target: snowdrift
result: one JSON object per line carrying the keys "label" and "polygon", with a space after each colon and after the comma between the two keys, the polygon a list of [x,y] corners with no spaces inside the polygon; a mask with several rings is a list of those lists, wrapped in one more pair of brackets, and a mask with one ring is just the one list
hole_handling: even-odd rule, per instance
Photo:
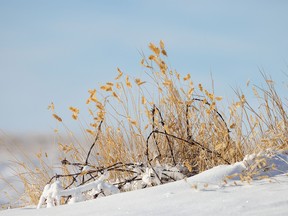
{"label": "snowdrift", "polygon": [[278,153],[271,151],[266,151],[258,154],[248,156],[241,162],[236,163],[232,165],[224,165],[213,168],[195,176],[172,183],[135,191],[117,194],[99,199],[76,203],[72,205],[65,205],[52,208],[46,208],[36,209],[34,207],[1,211],[0,215],[6,216],[11,215],[16,216],[20,215],[22,216],[45,215],[49,216],[60,215],[127,215],[233,215],[288,215],[288,199],[287,195],[288,187],[288,156],[287,152]]}

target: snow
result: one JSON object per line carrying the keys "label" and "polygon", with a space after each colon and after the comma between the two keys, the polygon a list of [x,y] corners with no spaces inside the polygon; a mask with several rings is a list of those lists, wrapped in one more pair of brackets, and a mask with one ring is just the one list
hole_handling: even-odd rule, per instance
{"label": "snow", "polygon": [[71,195],[71,199],[69,200],[69,204],[74,204],[72,203],[80,202],[85,200],[83,194],[85,192],[90,191],[90,195],[91,195],[91,191],[93,192],[92,196],[93,195],[102,191],[104,195],[112,195],[120,192],[120,190],[116,187],[106,182],[103,181],[108,178],[108,173],[105,173],[102,175],[96,180],[78,187],[64,190],[61,185],[61,182],[58,180],[51,184],[47,184],[44,188],[38,204],[37,209],[41,208],[41,207],[45,202],[45,200],[47,204],[47,208],[61,205],[60,204],[62,195],[67,197]]}
{"label": "snow", "polygon": [[[11,215],[16,216],[28,216],[38,215],[42,216],[67,215],[76,216],[83,215],[87,216],[98,215],[110,216],[115,215],[220,215],[288,215],[288,198],[287,194],[288,188],[288,157],[287,153],[264,152],[257,155],[248,156],[241,162],[236,163],[232,165],[224,165],[213,168],[195,176],[179,181],[158,186],[124,193],[120,193],[98,199],[50,208],[35,209],[35,207],[30,207],[0,211],[0,215],[7,216]],[[241,181],[241,174],[254,164],[256,164],[259,169],[254,176],[270,176],[266,179],[254,180],[249,183]],[[263,162],[263,157],[267,161],[261,168],[257,162]],[[234,176],[230,178],[225,178],[228,176]]]}

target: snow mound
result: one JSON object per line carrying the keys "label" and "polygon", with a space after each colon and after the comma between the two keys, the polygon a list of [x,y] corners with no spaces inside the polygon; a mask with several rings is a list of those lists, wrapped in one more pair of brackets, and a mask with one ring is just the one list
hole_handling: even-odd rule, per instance
{"label": "snow mound", "polygon": [[288,151],[279,152],[271,150],[266,150],[256,154],[249,155],[244,158],[243,162],[245,165],[248,172],[252,172],[254,175],[258,176],[262,176],[273,177],[277,175],[287,173],[288,169]]}
{"label": "snow mound", "polygon": [[[236,184],[235,181],[238,180],[250,182],[254,179],[270,178],[288,172],[288,156],[286,151],[281,153],[271,150],[267,150],[256,154],[246,156],[242,162],[239,162],[232,165],[221,165],[213,168],[188,179],[187,182],[193,187],[199,189],[206,189],[209,185],[209,189],[218,189],[232,181]],[[68,189],[64,190],[61,186],[61,182],[57,180],[52,184],[46,185],[44,189],[37,208],[40,208],[46,202],[48,208],[53,206],[60,205],[61,197],[71,197],[69,204],[77,202],[85,201],[84,193],[88,191],[90,195],[96,194],[102,191],[106,196],[120,193],[120,190],[115,186],[104,181],[104,180],[108,178],[108,173],[104,174],[99,179],[76,188]],[[146,167],[146,171],[143,175],[141,184],[145,183],[147,186],[160,185],[159,180],[154,176],[153,178],[153,173],[156,172],[158,176],[165,174],[159,165],[152,169]],[[180,180],[185,177],[175,168],[173,173],[175,180]],[[174,170],[170,166],[170,170]]]}
{"label": "snow mound", "polygon": [[199,184],[199,183],[215,185],[220,186],[224,180],[224,184],[227,180],[234,180],[250,181],[254,179],[272,178],[277,175],[284,174],[288,173],[288,151],[280,152],[271,150],[267,150],[261,152],[257,154],[247,155],[243,161],[230,165],[221,165],[213,168],[209,170],[203,172],[189,179],[189,183],[194,184]]}
{"label": "snow mound", "polygon": [[93,195],[100,192],[101,190],[106,195],[110,195],[115,194],[120,192],[118,188],[113,185],[112,185],[105,182],[103,181],[108,178],[108,174],[106,173],[102,175],[97,180],[78,187],[64,190],[62,187],[61,182],[58,180],[51,184],[47,184],[44,188],[38,204],[37,207],[39,210],[46,200],[47,205],[47,209],[48,208],[59,205],[57,206],[59,206],[61,201],[61,197],[66,197],[70,196],[71,198],[69,202],[69,204],[75,203],[78,202],[83,201],[85,200],[83,194],[85,192],[89,191],[93,192]]}
{"label": "snow mound", "polygon": [[[7,216],[32,216],[36,215],[45,216],[64,215],[77,216],[82,215],[91,216],[96,214],[108,216],[115,215],[192,215],[241,215],[288,215],[288,200],[287,196],[288,186],[288,156],[287,152],[265,151],[255,155],[246,156],[243,161],[230,165],[221,165],[189,178],[175,182],[149,188],[123,193],[119,193],[115,195],[73,204],[60,206],[53,208],[43,208],[41,209],[29,208],[0,211],[0,215]],[[251,182],[243,181],[245,175],[255,177],[256,180]],[[270,177],[267,179],[259,179],[261,175]],[[202,184],[202,188],[192,186]],[[97,182],[103,182],[104,177]],[[227,178],[227,176],[233,176],[233,178]],[[226,179],[227,183],[222,182]]]}

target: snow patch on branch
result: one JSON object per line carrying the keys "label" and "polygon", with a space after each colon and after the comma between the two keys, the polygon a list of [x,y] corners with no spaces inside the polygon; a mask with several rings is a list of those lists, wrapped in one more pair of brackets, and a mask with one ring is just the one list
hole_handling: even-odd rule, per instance
{"label": "snow patch on branch", "polygon": [[69,204],[77,202],[83,201],[86,199],[83,195],[83,193],[93,190],[94,193],[99,193],[101,192],[105,194],[105,196],[115,194],[120,192],[118,188],[106,182],[103,181],[108,178],[108,174],[103,174],[105,175],[101,175],[98,179],[94,181],[78,187],[64,190],[61,185],[61,182],[58,180],[51,184],[47,184],[44,188],[38,204],[37,206],[38,210],[45,202],[46,200],[47,208],[48,208],[56,206],[61,204],[61,197],[71,197],[70,201],[69,199]]}

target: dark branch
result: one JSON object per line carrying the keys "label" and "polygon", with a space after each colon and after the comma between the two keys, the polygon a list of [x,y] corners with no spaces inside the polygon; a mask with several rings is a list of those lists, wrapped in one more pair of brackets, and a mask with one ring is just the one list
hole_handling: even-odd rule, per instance
{"label": "dark branch", "polygon": [[101,126],[103,122],[103,119],[99,124],[97,134],[94,141],[89,150],[85,161],[85,164],[88,164],[88,160],[92,150],[96,143],[99,137],[99,135],[101,131]]}
{"label": "dark branch", "polygon": [[[173,162],[174,165],[176,165],[176,163],[173,151],[171,144],[171,142],[168,136],[166,136],[167,143],[169,147],[170,152]],[[165,123],[161,113],[159,109],[154,105],[154,108],[158,111],[161,122],[161,124],[163,128],[165,133],[167,134],[167,132],[165,128]]]}
{"label": "dark branch", "polygon": [[192,139],[188,140],[190,141],[184,139],[168,133],[156,130],[150,133],[146,141],[146,145],[148,145],[149,141],[150,138],[153,133],[161,134],[167,136],[171,137],[178,140],[182,141],[186,143],[190,146],[196,146],[207,152],[211,154],[215,154],[216,156],[220,158],[228,164],[230,164],[230,162],[223,158],[221,154],[215,151],[211,150],[208,148],[204,146],[198,142]]}

